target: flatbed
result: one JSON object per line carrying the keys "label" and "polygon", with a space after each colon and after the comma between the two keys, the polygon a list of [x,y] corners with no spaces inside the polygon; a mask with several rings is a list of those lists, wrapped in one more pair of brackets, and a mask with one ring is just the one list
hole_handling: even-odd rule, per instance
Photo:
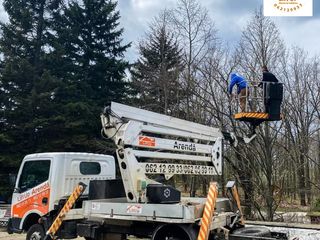
{"label": "flatbed", "polygon": [[[130,203],[112,202],[112,200],[100,200],[84,201],[84,218],[89,220],[98,219],[112,219],[138,221],[158,222],[177,223],[195,223],[200,222],[204,206],[206,199],[202,198],[184,198],[179,204],[165,204],[135,203]],[[229,199],[222,198],[217,200],[216,211],[220,213],[214,217],[220,219],[219,215],[228,216],[230,219],[235,216],[230,208]],[[214,229],[220,227],[220,226],[213,224]]]}

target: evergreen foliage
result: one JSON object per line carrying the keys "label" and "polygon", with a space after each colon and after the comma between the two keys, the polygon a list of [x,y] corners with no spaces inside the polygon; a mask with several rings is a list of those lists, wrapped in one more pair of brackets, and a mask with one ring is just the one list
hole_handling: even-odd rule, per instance
{"label": "evergreen foliage", "polygon": [[0,49],[1,55],[0,74],[0,167],[1,171],[15,171],[23,155],[34,152],[57,151],[108,152],[107,145],[100,139],[100,131],[101,127],[99,115],[104,106],[112,101],[125,102],[130,92],[129,84],[125,79],[125,70],[129,63],[123,60],[123,55],[130,44],[122,44],[123,29],[119,27],[120,14],[116,9],[117,3],[110,0],[98,0],[72,1],[67,4],[59,0],[4,0],[4,7],[9,17],[9,21],[1,24]]}
{"label": "evergreen foliage", "polygon": [[48,143],[56,134],[56,128],[59,123],[59,119],[57,119],[57,104],[54,97],[54,93],[59,86],[59,82],[50,71],[50,67],[45,60],[47,55],[46,48],[49,44],[48,34],[49,30],[50,13],[59,9],[59,1],[54,0],[50,1],[45,0],[29,1],[16,0],[12,1],[4,0],[4,7],[9,16],[9,23],[1,23],[0,51],[3,57],[1,64],[1,73],[0,92],[2,97],[1,106],[1,116],[0,121],[2,132],[0,140],[0,146],[1,160],[5,162],[3,168],[4,170],[6,165],[6,160],[13,160],[27,153],[35,151],[43,151],[50,148]]}
{"label": "evergreen foliage", "polygon": [[129,88],[128,83],[124,80],[125,74],[125,70],[128,66],[128,62],[123,60],[123,55],[129,44],[126,45],[122,44],[122,37],[123,29],[119,29],[119,13],[116,9],[116,3],[111,1],[101,0],[92,1],[86,0],[81,3],[78,1],[71,1],[68,6],[64,7],[61,12],[55,14],[54,30],[57,34],[53,41],[55,50],[50,56],[55,68],[54,71],[62,81],[64,86],[57,93],[57,98],[59,98],[62,106],[61,110],[66,118],[66,125],[64,137],[69,140],[66,148],[71,150],[94,151],[106,151],[99,146],[103,143],[98,141],[101,126],[99,115],[103,107],[113,101],[124,102],[128,96]]}
{"label": "evergreen foliage", "polygon": [[150,110],[171,115],[178,112],[180,102],[183,97],[184,91],[179,81],[179,77],[183,67],[183,63],[180,49],[177,41],[174,35],[169,31],[165,14],[160,19],[156,19],[153,25],[150,27],[150,31],[145,40],[140,42],[139,49],[140,57],[132,69],[133,83],[139,95],[140,105]]}

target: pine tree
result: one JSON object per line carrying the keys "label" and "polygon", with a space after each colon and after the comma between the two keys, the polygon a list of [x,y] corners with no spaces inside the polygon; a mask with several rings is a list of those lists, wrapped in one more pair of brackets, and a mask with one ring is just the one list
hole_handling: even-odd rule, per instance
{"label": "pine tree", "polygon": [[155,19],[154,23],[150,26],[150,30],[145,40],[140,42],[139,47],[140,56],[137,62],[132,69],[133,83],[139,94],[140,103],[145,108],[158,112],[168,114],[175,114],[178,112],[179,104],[183,96],[183,90],[179,80],[179,75],[182,70],[183,66],[181,51],[174,36],[168,29],[167,16],[165,12],[160,17]]}
{"label": "pine tree", "polygon": [[55,99],[55,94],[56,90],[59,86],[59,81],[54,77],[50,71],[50,65],[46,61],[49,49],[49,40],[48,35],[50,28],[50,20],[52,13],[58,10],[60,5],[60,0],[6,0],[2,2],[9,17],[9,23],[0,23],[1,36],[0,37],[0,51],[1,55],[0,70],[0,170],[1,181],[0,196],[10,196],[12,192],[8,185],[9,176],[11,173],[15,174],[23,155],[34,152],[52,150],[52,140],[58,135],[61,122],[58,115],[58,105]]}
{"label": "pine tree", "polygon": [[1,64],[0,94],[2,97],[0,113],[1,112],[0,123],[2,131],[0,139],[0,150],[1,160],[4,166],[9,165],[8,160],[13,161],[19,159],[23,155],[27,153],[44,150],[48,148],[48,137],[54,136],[56,121],[55,115],[57,107],[54,98],[54,93],[60,82],[50,73],[45,61],[47,53],[49,25],[51,13],[58,9],[60,5],[60,0],[5,0],[3,4],[9,16],[9,22],[0,24],[2,34],[0,38],[0,50],[3,57]]}
{"label": "pine tree", "polygon": [[101,127],[99,116],[103,107],[107,105],[112,101],[125,102],[129,88],[128,84],[125,80],[125,71],[129,64],[124,59],[124,53],[130,44],[122,44],[122,39],[123,29],[119,28],[120,13],[116,9],[117,3],[110,0],[85,0],[81,2],[77,1],[72,1],[64,7],[62,11],[55,14],[54,19],[54,30],[57,36],[53,36],[53,42],[54,50],[50,56],[50,61],[54,62],[55,72],[64,85],[57,93],[57,98],[61,101],[62,105],[61,111],[66,118],[65,136],[68,140],[68,144],[65,147],[70,150],[95,151],[99,150],[101,142],[98,141]]}

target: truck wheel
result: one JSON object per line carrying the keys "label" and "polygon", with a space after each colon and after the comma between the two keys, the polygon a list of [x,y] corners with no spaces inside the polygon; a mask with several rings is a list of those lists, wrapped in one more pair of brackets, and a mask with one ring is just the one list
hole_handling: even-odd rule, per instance
{"label": "truck wheel", "polygon": [[191,226],[179,225],[169,224],[167,225],[162,225],[157,228],[154,232],[152,238],[152,240],[192,240],[196,239],[196,232]]}
{"label": "truck wheel", "polygon": [[253,227],[245,227],[237,229],[231,233],[234,234],[239,235],[252,236],[269,237],[271,237],[271,233],[269,229],[265,227],[260,227],[257,226]]}
{"label": "truck wheel", "polygon": [[43,226],[39,224],[35,224],[31,226],[27,232],[26,240],[43,240],[45,236],[45,232]]}

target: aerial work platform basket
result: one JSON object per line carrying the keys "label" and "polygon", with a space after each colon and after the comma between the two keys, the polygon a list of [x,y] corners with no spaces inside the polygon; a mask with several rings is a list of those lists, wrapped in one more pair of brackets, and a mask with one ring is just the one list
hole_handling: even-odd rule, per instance
{"label": "aerial work platform basket", "polygon": [[238,112],[234,116],[235,119],[240,121],[249,122],[253,128],[253,130],[260,124],[265,121],[277,121],[282,119],[281,109],[281,105],[283,98],[283,83],[267,82],[263,82],[249,81],[248,83],[247,90],[245,96],[239,96],[239,102],[244,102],[245,107],[242,112],[238,105]]}

